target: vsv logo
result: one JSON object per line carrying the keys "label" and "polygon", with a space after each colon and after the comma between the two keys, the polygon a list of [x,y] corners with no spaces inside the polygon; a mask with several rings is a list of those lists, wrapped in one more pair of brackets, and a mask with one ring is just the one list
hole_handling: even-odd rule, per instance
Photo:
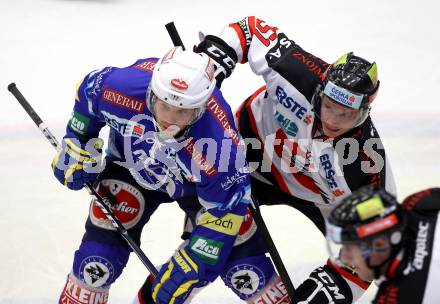
{"label": "vsv logo", "polygon": [[306,114],[307,110],[306,108],[302,106],[296,101],[291,97],[287,95],[287,94],[283,88],[279,86],[277,86],[276,91],[276,95],[278,100],[285,108],[290,110],[293,114],[294,113],[297,118],[302,119],[303,119],[305,114]]}

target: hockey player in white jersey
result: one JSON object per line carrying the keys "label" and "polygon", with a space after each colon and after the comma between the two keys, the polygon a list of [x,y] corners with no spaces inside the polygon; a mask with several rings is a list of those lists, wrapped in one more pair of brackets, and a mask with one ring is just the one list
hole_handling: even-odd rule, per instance
{"label": "hockey player in white jersey", "polygon": [[369,280],[376,279],[379,288],[373,303],[382,304],[396,304],[409,303],[413,304],[432,303],[440,303],[440,292],[438,285],[440,278],[440,227],[438,223],[440,208],[440,188],[433,188],[424,190],[411,195],[405,199],[400,206],[394,196],[383,190],[375,190],[368,186],[360,189],[344,199],[331,213],[326,223],[328,249],[333,261],[338,264],[342,263],[352,265],[362,279]]}
{"label": "hockey player in white jersey", "polygon": [[[251,16],[226,26],[219,36],[207,35],[194,50],[204,52],[216,61],[218,69],[224,70],[223,79],[231,75],[236,63],[248,63],[254,73],[263,76],[266,84],[245,100],[236,113],[237,127],[247,143],[247,159],[252,170],[251,184],[253,193],[263,205],[283,204],[296,208],[310,219],[321,232],[325,234],[325,219],[336,205],[353,191],[365,185],[370,185],[387,189],[391,193],[395,192],[394,182],[382,143],[370,117],[371,105],[377,94],[380,85],[377,72],[377,65],[351,53],[347,53],[331,64],[307,52],[277,28],[255,17]],[[243,299],[250,303],[282,303],[297,302],[307,298],[309,303],[352,303],[361,296],[370,283],[360,279],[351,268],[334,263],[329,259],[325,265],[314,270],[310,275],[296,290],[294,299],[288,299],[286,294],[273,298],[274,289],[283,294],[283,288],[279,288],[279,278],[273,269],[266,265],[253,263],[253,259],[264,254],[264,250],[253,248],[242,262],[247,267],[231,265],[229,275],[222,277],[226,284],[230,287]],[[246,290],[235,278],[246,269],[266,269],[259,272],[254,270]]]}

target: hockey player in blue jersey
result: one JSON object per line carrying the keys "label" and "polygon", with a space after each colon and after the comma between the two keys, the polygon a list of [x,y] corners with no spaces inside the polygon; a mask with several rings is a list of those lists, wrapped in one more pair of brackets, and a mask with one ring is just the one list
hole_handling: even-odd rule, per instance
{"label": "hockey player in blue jersey", "polygon": [[[177,47],[172,49],[161,59],[154,58],[142,59],[125,68],[107,67],[90,73],[79,83],[72,116],[67,126],[61,149],[55,157],[52,164],[55,176],[61,183],[74,190],[81,189],[86,182],[94,182],[100,193],[105,189],[115,197],[118,203],[111,208],[134,240],[139,243],[142,229],[156,209],[160,204],[176,201],[182,209],[194,219],[197,212],[198,216],[189,239],[178,248],[169,260],[160,269],[159,275],[152,283],[152,297],[156,303],[183,303],[192,290],[214,280],[221,272],[228,259],[247,210],[250,194],[249,179],[244,150],[240,146],[240,139],[233,122],[231,109],[215,86],[217,73],[211,59],[204,54],[197,54]],[[118,279],[128,261],[130,249],[99,209],[93,200],[85,227],[86,231],[79,247],[74,256],[73,264],[58,303],[107,303],[110,286]],[[105,157],[102,161],[103,140],[99,138],[99,132],[106,125],[111,128]]]}

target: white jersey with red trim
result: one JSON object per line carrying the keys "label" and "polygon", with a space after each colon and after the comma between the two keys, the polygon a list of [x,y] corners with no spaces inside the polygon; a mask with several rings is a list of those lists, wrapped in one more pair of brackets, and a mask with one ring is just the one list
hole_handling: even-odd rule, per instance
{"label": "white jersey with red trim", "polygon": [[219,37],[235,50],[239,62],[244,63],[248,62],[253,72],[264,77],[266,86],[258,90],[244,102],[236,114],[237,126],[245,139],[257,138],[259,140],[248,146],[248,160],[255,170],[252,176],[279,187],[283,191],[301,199],[313,202],[325,213],[336,203],[356,189],[367,184],[375,184],[385,188],[390,192],[395,193],[394,182],[381,140],[370,118],[365,123],[337,138],[327,138],[320,133],[319,119],[315,117],[311,100],[318,84],[322,83],[329,64],[304,50],[277,28],[269,25],[256,17],[251,16],[243,19],[224,28]]}

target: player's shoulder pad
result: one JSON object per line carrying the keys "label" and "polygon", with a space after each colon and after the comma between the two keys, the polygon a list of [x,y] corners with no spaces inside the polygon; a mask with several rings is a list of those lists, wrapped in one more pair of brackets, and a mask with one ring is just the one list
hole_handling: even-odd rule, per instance
{"label": "player's shoulder pad", "polygon": [[440,188],[430,188],[418,192],[413,194],[409,196],[403,201],[402,206],[405,210],[422,211],[440,211]]}

